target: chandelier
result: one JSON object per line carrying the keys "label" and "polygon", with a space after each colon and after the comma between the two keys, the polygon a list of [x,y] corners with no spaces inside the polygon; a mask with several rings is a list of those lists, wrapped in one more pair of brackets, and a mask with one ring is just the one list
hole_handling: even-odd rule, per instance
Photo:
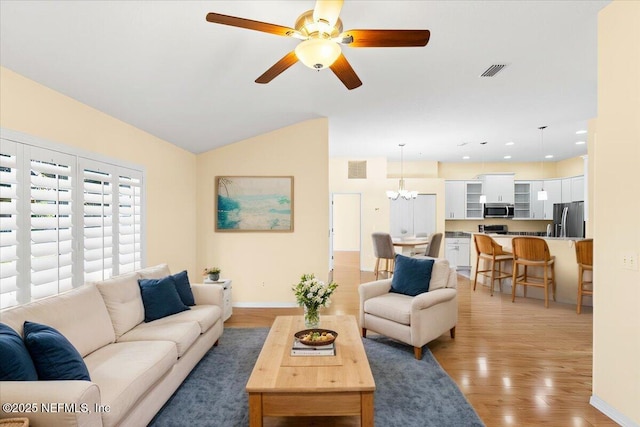
{"label": "chandelier", "polygon": [[401,143],[399,145],[401,149],[401,176],[398,187],[398,191],[390,190],[386,191],[387,197],[392,200],[396,200],[400,198],[407,200],[416,199],[418,194],[418,191],[409,191],[405,189],[403,175],[403,151],[405,144]]}

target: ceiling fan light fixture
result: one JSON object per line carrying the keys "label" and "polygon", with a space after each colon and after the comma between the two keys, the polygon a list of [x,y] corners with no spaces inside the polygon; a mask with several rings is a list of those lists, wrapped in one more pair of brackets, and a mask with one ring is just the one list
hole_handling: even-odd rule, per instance
{"label": "ceiling fan light fixture", "polygon": [[338,58],[341,54],[341,47],[336,43],[327,39],[312,38],[304,41],[298,44],[295,49],[295,53],[299,60],[307,67],[318,70],[326,68],[332,65]]}

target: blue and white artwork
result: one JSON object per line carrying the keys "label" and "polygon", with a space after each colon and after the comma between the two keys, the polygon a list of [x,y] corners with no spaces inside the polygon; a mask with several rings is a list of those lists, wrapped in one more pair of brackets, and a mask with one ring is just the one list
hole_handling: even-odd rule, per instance
{"label": "blue and white artwork", "polygon": [[216,178],[216,206],[217,210],[216,231],[293,231],[293,177],[241,177],[228,176]]}

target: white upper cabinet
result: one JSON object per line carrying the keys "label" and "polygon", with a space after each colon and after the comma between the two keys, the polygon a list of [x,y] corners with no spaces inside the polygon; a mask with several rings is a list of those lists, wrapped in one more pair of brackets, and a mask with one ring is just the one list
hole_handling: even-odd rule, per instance
{"label": "white upper cabinet", "polygon": [[536,180],[531,182],[531,219],[544,219],[545,201],[538,200],[538,192],[542,190],[543,186],[543,180]]}
{"label": "white upper cabinet", "polygon": [[514,196],[515,191],[514,182],[514,174],[489,174],[481,176],[483,187],[483,191],[487,198],[487,203],[500,203],[513,204],[515,199]]}
{"label": "white upper cabinet", "polygon": [[446,180],[445,183],[445,219],[465,219],[465,199],[466,185],[465,181]]}
{"label": "white upper cabinet", "polygon": [[563,203],[562,196],[563,179],[552,179],[550,180],[544,180],[544,188],[547,192],[547,199],[544,203],[544,219],[553,220],[553,204],[558,203]]}
{"label": "white upper cabinet", "polygon": [[562,178],[561,181],[561,202],[563,203],[567,203],[572,201],[571,198],[571,178]]}
{"label": "white upper cabinet", "polygon": [[571,201],[586,201],[585,195],[584,176],[577,176],[571,178]]}

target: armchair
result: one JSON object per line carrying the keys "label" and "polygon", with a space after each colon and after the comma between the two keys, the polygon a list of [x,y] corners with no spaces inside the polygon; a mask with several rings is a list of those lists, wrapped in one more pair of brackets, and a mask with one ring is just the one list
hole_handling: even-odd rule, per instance
{"label": "armchair", "polygon": [[455,338],[455,327],[457,323],[458,304],[457,299],[457,275],[454,269],[449,267],[448,261],[444,259],[436,259],[434,263],[428,292],[413,296],[390,292],[393,279],[385,279],[362,284],[358,287],[360,302],[360,325],[362,329],[362,336],[365,337],[368,329],[410,345],[414,347],[414,355],[419,361],[422,357],[422,347],[429,342],[437,338],[445,332],[449,330],[451,338]]}

